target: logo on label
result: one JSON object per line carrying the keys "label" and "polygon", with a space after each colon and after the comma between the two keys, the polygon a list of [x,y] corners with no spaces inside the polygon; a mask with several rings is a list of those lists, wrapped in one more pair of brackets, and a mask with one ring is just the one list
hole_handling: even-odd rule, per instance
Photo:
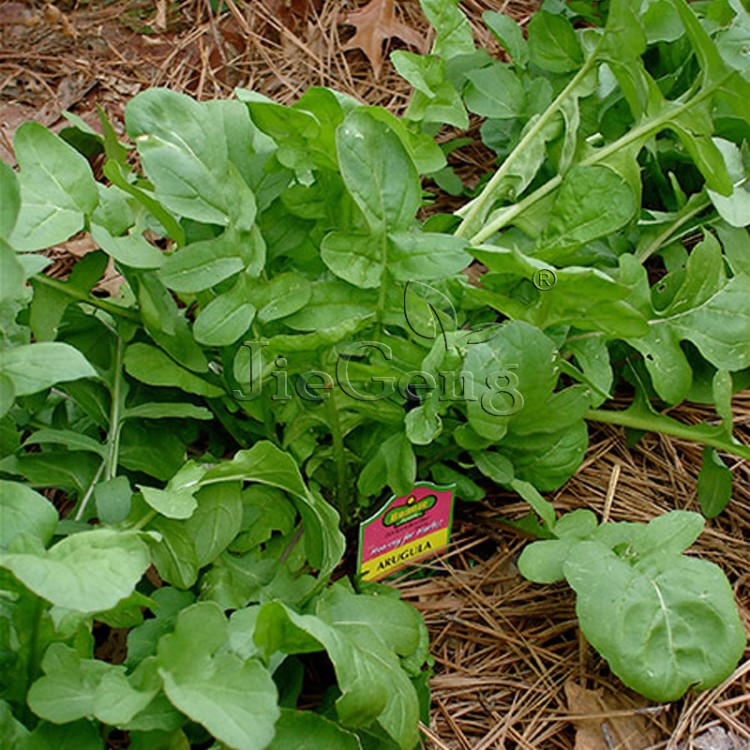
{"label": "logo on label", "polygon": [[437,503],[437,497],[433,495],[428,496],[418,501],[414,495],[410,495],[404,505],[399,505],[392,508],[388,511],[383,519],[384,526],[399,526],[410,521],[420,518]]}

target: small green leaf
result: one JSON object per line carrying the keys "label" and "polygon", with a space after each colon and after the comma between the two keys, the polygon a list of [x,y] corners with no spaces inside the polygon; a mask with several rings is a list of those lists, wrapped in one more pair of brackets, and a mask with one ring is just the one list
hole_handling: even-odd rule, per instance
{"label": "small green leaf", "polygon": [[209,420],[213,418],[211,411],[204,407],[186,403],[156,402],[151,402],[127,408],[123,418],[128,419],[134,418],[145,419],[186,419]]}
{"label": "small green leaf", "polygon": [[468,81],[464,94],[467,108],[472,112],[481,116],[497,119],[515,119],[523,113],[525,104],[525,97],[522,85],[518,77],[508,65],[498,62],[491,66],[470,72],[468,76]]}
{"label": "small green leaf", "polygon": [[572,549],[580,542],[576,539],[553,539],[533,542],[525,547],[518,560],[518,569],[525,578],[536,583],[549,584],[565,579],[564,565]]}
{"label": "small green leaf", "polygon": [[73,450],[81,450],[95,453],[104,459],[106,455],[106,447],[100,441],[81,433],[70,430],[42,429],[34,432],[25,440],[24,445],[57,444],[65,446]]}
{"label": "small green leaf", "polygon": [[119,476],[99,483],[95,486],[94,495],[97,511],[97,515],[101,522],[107,524],[115,524],[126,520],[130,512],[132,491],[128,478],[124,476]]}
{"label": "small green leaf", "polygon": [[240,234],[229,228],[219,236],[209,240],[192,243],[176,252],[167,259],[159,271],[159,277],[164,285],[178,292],[198,292],[216,285],[242,270],[245,265],[240,253]]}
{"label": "small green leaf", "polygon": [[198,342],[208,346],[228,346],[234,343],[247,332],[255,316],[256,308],[249,300],[248,287],[241,276],[233,288],[216,297],[201,310],[194,323],[193,332],[195,337]]}
{"label": "small green leaf", "polygon": [[513,490],[517,492],[523,499],[530,504],[533,509],[543,521],[548,530],[554,532],[556,524],[556,515],[554,507],[551,503],[544,499],[534,486],[527,482],[519,479],[513,479],[510,484]]}
{"label": "small green leaf", "polygon": [[124,668],[93,659],[80,659],[75,650],[61,643],[53,643],[46,652],[42,665],[46,674],[32,685],[28,695],[29,706],[39,717],[58,724],[64,724],[79,719],[95,717],[104,723],[117,725],[126,723],[147,706],[159,690],[158,680],[151,679],[150,689],[143,691],[136,689],[127,678]]}
{"label": "small green leaf", "polygon": [[173,490],[167,489],[163,490],[137,485],[146,503],[164,517],[176,519],[185,519],[190,517],[198,506],[194,496],[195,489]]}
{"label": "small green leaf", "polygon": [[58,515],[53,505],[44,497],[25,485],[0,479],[0,549],[6,549],[13,539],[25,533],[33,536],[45,546],[51,539],[58,524]]}
{"label": "small green leaf", "polygon": [[161,267],[166,259],[165,254],[158,248],[151,244],[140,234],[130,234],[120,237],[113,237],[104,227],[95,225],[91,229],[92,238],[104,251],[118,262],[134,268],[153,269]]}
{"label": "small green leaf", "polygon": [[713,142],[720,152],[724,160],[728,173],[733,185],[731,195],[725,196],[709,188],[707,192],[721,217],[731,226],[741,228],[750,225],[750,181],[741,151],[734,143],[722,138],[714,138]]}
{"label": "small green leaf", "polygon": [[165,386],[176,387],[184,391],[211,398],[223,395],[223,390],[181,367],[176,363],[161,350],[143,343],[135,343],[127,348],[124,359],[124,365],[127,372],[137,380],[155,386]]}
{"label": "small green leaf", "polygon": [[528,27],[528,43],[531,62],[543,70],[555,73],[568,73],[576,70],[581,66],[583,59],[581,48],[574,29],[569,21],[562,15],[541,10],[532,17]]}
{"label": "small green leaf", "polygon": [[703,452],[702,466],[698,477],[697,490],[697,498],[703,515],[707,518],[713,518],[719,515],[727,506],[731,500],[733,487],[733,480],[732,473],[714,448],[707,446]]}
{"label": "small green leaf", "polygon": [[20,193],[20,189],[17,176],[11,167],[4,162],[0,162],[0,192],[3,196],[3,201],[0,207],[0,239],[7,240],[13,230],[19,213],[21,202]]}
{"label": "small green leaf", "polygon": [[15,389],[12,381],[5,373],[0,373],[0,420],[4,417],[12,407],[15,400]]}
{"label": "small green leaf", "polygon": [[512,463],[502,454],[492,451],[479,452],[471,453],[471,456],[480,472],[497,484],[504,485],[508,485],[512,482],[514,475]]}
{"label": "small green leaf", "polygon": [[487,11],[482,16],[485,23],[497,40],[504,48],[517,67],[525,68],[529,59],[528,46],[518,23],[512,17],[493,11]]}
{"label": "small green leaf", "polygon": [[269,322],[289,316],[305,307],[310,300],[312,290],[312,286],[309,280],[295,273],[283,273],[274,277],[268,285],[259,289],[262,301],[258,301],[258,320],[262,322]]}
{"label": "small green leaf", "polygon": [[471,26],[467,18],[454,0],[421,0],[420,5],[431,26],[435,29],[436,35],[431,52],[447,60],[455,56],[473,53],[475,49]]}

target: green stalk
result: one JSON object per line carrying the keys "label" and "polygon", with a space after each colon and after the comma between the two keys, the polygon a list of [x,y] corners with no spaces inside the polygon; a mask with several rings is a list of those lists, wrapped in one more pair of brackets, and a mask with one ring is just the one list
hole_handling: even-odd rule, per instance
{"label": "green stalk", "polygon": [[33,277],[34,282],[44,285],[63,293],[72,298],[90,305],[106,312],[114,316],[131,321],[136,323],[140,323],[140,317],[135,311],[117,306],[104,300],[100,299],[72,287],[68,284],[52,278],[43,274],[38,274]]}
{"label": "green stalk", "polygon": [[122,400],[121,396],[122,378],[122,339],[118,335],[115,354],[113,387],[111,393],[111,401],[109,423],[109,430],[106,447],[107,451],[105,462],[106,467],[104,477],[105,481],[113,479],[117,473],[121,424],[121,414]]}
{"label": "green stalk", "polygon": [[584,417],[590,421],[621,426],[633,429],[670,435],[685,440],[707,445],[743,458],[750,460],[750,446],[719,436],[712,436],[698,433],[695,426],[684,425],[664,415],[641,415],[630,413],[626,411],[614,411],[598,409],[590,409]]}
{"label": "green stalk", "polygon": [[334,493],[334,500],[344,522],[346,522],[349,503],[349,486],[344,441],[338,410],[331,394],[326,401],[326,406],[328,421],[331,431],[337,478]]}
{"label": "green stalk", "polygon": [[675,232],[693,218],[701,213],[712,205],[711,199],[705,197],[705,192],[701,201],[671,224],[662,232],[648,245],[635,255],[642,264],[655,253],[671,238],[675,237]]}
{"label": "green stalk", "polygon": [[[29,641],[29,654],[26,675],[26,684],[24,693],[26,693],[38,676],[40,671],[40,663],[41,659],[39,639],[39,632],[43,610],[42,607],[42,602],[38,597],[34,596],[32,605],[31,630]],[[25,713],[24,722],[27,726],[32,725],[37,719],[26,702],[24,713]]]}
{"label": "green stalk", "polygon": [[89,486],[86,491],[76,512],[74,518],[75,521],[79,521],[82,519],[89,502],[93,494],[95,488],[100,479],[103,472],[106,466],[106,461],[102,461],[97,470]]}
{"label": "green stalk", "polygon": [[152,509],[146,513],[136,522],[130,527],[133,531],[139,531],[158,515],[157,511]]}
{"label": "green stalk", "polygon": [[519,142],[487,184],[480,195],[467,205],[468,210],[455,234],[460,237],[466,235],[476,222],[477,218],[482,215],[495,199],[494,194],[498,186],[507,175],[511,167],[518,159],[527,147],[543,130],[557,112],[563,102],[590,71],[596,62],[600,41],[597,46],[581,68]]}
{"label": "green stalk", "polygon": [[[580,166],[592,166],[603,162],[614,153],[635,143],[642,139],[647,139],[661,130],[666,123],[694,107],[710,96],[728,80],[732,73],[729,74],[695,97],[690,99],[673,110],[669,110],[652,120],[633,129],[614,142],[598,150],[580,162]],[[557,175],[517,204],[509,206],[495,220],[490,222],[470,238],[470,244],[479,244],[510,223],[515,218],[547,195],[562,183],[562,175]],[[501,173],[507,161],[504,164],[476,201],[482,199],[495,178]],[[525,137],[509,158],[513,156],[526,139]],[[464,225],[464,221],[455,234],[459,235]],[[551,107],[556,105],[557,101]]]}

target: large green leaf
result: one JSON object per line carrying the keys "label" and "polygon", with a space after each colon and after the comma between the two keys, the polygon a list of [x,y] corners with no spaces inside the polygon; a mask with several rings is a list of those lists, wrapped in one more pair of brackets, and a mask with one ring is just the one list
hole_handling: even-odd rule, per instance
{"label": "large green leaf", "polygon": [[408,229],[420,204],[420,188],[417,170],[397,134],[385,123],[374,118],[365,111],[359,110],[350,114],[337,132],[337,143],[341,172],[345,184],[373,231]]}
{"label": "large green leaf", "polygon": [[717,684],[731,673],[744,651],[746,636],[734,602],[732,589],[720,569],[708,561],[656,550],[632,562],[620,557],[600,541],[584,541],[571,551],[564,566],[565,575],[577,593],[577,612],[582,629],[587,638],[607,660],[612,670],[625,684],[651,699],[660,702],[677,700],[691,687],[706,688]]}
{"label": "large green leaf", "polygon": [[104,227],[95,225],[90,229],[94,241],[109,255],[120,263],[135,268],[153,269],[161,267],[167,258],[160,249],[151,244],[140,234],[129,234],[119,237],[112,236]]}
{"label": "large green leaf", "polygon": [[91,214],[97,205],[99,198],[93,175],[86,159],[69,145],[38,123],[28,122],[18,127],[14,140],[14,148],[21,171],[19,179],[21,194],[21,209],[10,237],[11,244],[19,250],[28,251],[40,250],[64,241],[83,228],[86,216]]}
{"label": "large green leaf", "polygon": [[464,95],[468,109],[478,115],[496,119],[515,119],[523,113],[525,104],[525,97],[522,85],[518,77],[508,65],[498,62],[489,67],[479,69],[470,73]]}
{"label": "large green leaf", "polygon": [[46,551],[0,554],[0,565],[10,571],[32,591],[57,606],[83,613],[101,612],[114,608],[118,602],[132,593],[151,562],[147,547],[136,534],[105,529],[95,529],[67,537]]}
{"label": "large green leaf", "polygon": [[[472,254],[496,274],[488,274],[483,279],[483,289],[472,291],[472,295],[514,319],[527,321],[542,329],[558,324],[568,324],[584,330],[601,331],[610,335],[638,336],[648,333],[649,328],[643,315],[625,300],[630,290],[598,269],[572,266],[552,270],[547,263],[523,254],[517,250],[487,245],[472,249]],[[532,290],[531,285],[536,282],[541,289]],[[549,286],[542,285],[547,279]]]}
{"label": "large green leaf", "polygon": [[199,567],[203,567],[217,558],[240,532],[243,516],[243,510],[239,482],[225,482],[218,485],[204,487],[196,494],[197,508],[186,523],[186,529],[193,541]]}
{"label": "large green leaf", "polygon": [[458,55],[470,54],[475,50],[472,29],[468,20],[458,6],[457,2],[441,0],[421,0],[420,5],[431,26],[437,33],[431,50],[433,54],[440,56],[446,60]]}
{"label": "large green leaf", "polygon": [[551,218],[539,241],[538,253],[543,253],[545,258],[553,258],[555,254],[589,242],[618,230],[634,217],[637,207],[635,197],[627,181],[615,171],[605,166],[584,166],[578,165],[570,169],[565,175],[552,207]]}
{"label": "large green leaf", "polygon": [[544,70],[556,73],[565,73],[577,70],[583,62],[583,57],[578,39],[572,26],[565,16],[542,10],[534,15],[529,24],[528,35],[528,43],[531,62]]}
{"label": "large green leaf", "polygon": [[179,614],[174,632],[161,638],[158,649],[159,672],[164,682],[164,689],[170,701],[182,712],[205,727],[221,743],[235,750],[261,750],[268,746],[274,735],[274,725],[280,714],[277,702],[277,689],[269,672],[255,659],[244,660],[224,650],[228,639],[227,621],[219,606],[210,602],[202,602],[186,608]]}
{"label": "large green leaf", "polygon": [[125,117],[128,133],[136,142],[145,170],[156,186],[156,196],[166,207],[182,216],[206,223],[248,229],[252,226],[255,214],[255,202],[251,191],[229,159],[225,133],[217,131],[215,118],[210,108],[186,95],[163,89],[152,88],[140,93],[129,102],[126,108]]}
{"label": "large green leaf", "polygon": [[41,391],[57,383],[89,377],[96,377],[96,372],[80,351],[68,344],[57,342],[43,342],[19,346],[2,352],[0,359],[0,372],[8,377],[13,384],[16,396],[27,395]]}

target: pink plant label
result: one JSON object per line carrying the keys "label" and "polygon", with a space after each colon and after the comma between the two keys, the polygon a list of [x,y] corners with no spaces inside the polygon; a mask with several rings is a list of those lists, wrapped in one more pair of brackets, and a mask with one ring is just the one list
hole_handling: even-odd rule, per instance
{"label": "pink plant label", "polygon": [[435,555],[446,549],[449,543],[452,528],[455,486],[442,487],[426,483],[418,483],[409,494],[399,497],[393,497],[375,514],[360,525],[360,543],[358,563],[358,571],[364,580],[377,580],[411,564]]}

